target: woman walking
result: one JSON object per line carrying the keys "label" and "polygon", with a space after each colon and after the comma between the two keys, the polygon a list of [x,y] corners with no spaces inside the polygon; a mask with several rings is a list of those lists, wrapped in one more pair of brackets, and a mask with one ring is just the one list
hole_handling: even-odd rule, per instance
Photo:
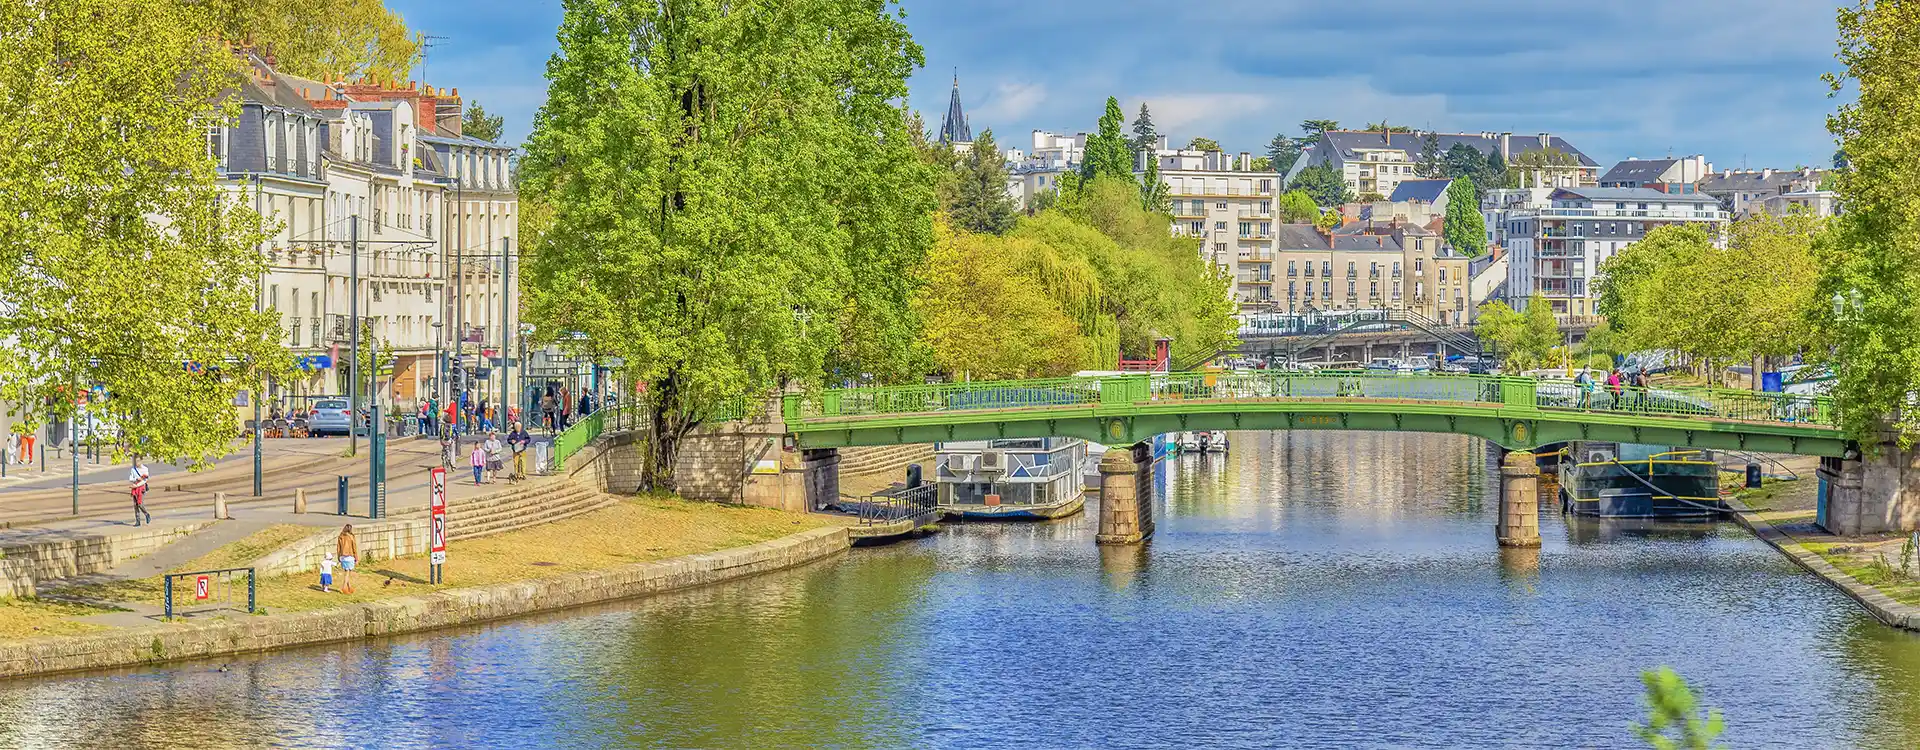
{"label": "woman walking", "polygon": [[357,541],[351,524],[345,525],[336,542],[336,553],[341,569],[341,582],[340,589],[342,593],[353,594],[353,576],[357,563]]}

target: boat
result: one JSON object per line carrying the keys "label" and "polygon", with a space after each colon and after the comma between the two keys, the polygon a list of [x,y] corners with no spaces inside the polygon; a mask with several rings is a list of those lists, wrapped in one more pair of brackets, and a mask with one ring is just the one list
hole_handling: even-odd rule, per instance
{"label": "boat", "polygon": [[1212,452],[1225,453],[1228,449],[1228,440],[1225,431],[1190,431],[1179,433],[1176,442],[1176,450],[1185,453],[1196,453],[1203,454]]}
{"label": "boat", "polygon": [[1711,454],[1703,451],[1642,444],[1578,441],[1569,443],[1558,467],[1558,491],[1564,511],[1575,515],[1608,518],[1692,518],[1717,517],[1730,509],[1719,495],[1719,467]]}
{"label": "boat", "polygon": [[1082,511],[1084,504],[1084,472],[1088,457],[1087,442],[1076,438],[1049,437],[937,443],[936,448],[936,504],[947,517],[971,520],[1041,520],[1065,517]]}

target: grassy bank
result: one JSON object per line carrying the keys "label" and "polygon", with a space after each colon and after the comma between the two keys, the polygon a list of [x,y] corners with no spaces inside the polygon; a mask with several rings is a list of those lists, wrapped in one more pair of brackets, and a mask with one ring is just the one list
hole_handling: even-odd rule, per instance
{"label": "grassy bank", "polygon": [[[753,544],[830,524],[829,520],[766,509],[683,501],[666,496],[627,499],[613,506],[559,522],[451,544],[442,585],[427,584],[429,562],[425,556],[370,562],[357,573],[355,594],[319,591],[318,572],[259,580],[256,600],[267,613],[301,611],[454,588],[535,579],[567,572],[607,568]],[[0,600],[0,639],[78,633],[103,627],[71,618],[113,611],[112,602],[140,602],[158,605],[162,598],[162,578],[151,578],[72,587],[38,599]],[[176,569],[183,571],[245,566],[271,551],[317,531],[311,527],[276,525]]]}
{"label": "grassy bank", "polygon": [[1735,496],[1752,509],[1757,520],[1765,521],[1790,539],[1861,583],[1871,586],[1900,603],[1920,605],[1920,565],[1902,571],[1899,564],[1906,541],[1905,535],[1871,535],[1856,537],[1838,537],[1816,526],[1817,480],[1810,477],[1795,481],[1768,481],[1761,488],[1741,491]]}

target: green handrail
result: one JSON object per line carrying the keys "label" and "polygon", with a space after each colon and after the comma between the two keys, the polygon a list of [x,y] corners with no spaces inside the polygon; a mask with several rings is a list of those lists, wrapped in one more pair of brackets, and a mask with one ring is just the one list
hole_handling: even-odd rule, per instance
{"label": "green handrail", "polygon": [[787,395],[781,411],[790,426],[804,426],[807,422],[855,417],[908,416],[964,411],[1088,407],[1118,408],[1187,400],[1230,401],[1355,401],[1451,403],[1498,407],[1504,414],[1552,411],[1686,417],[1835,427],[1830,398],[1712,388],[1624,388],[1617,397],[1604,385],[1511,376],[1461,374],[1416,374],[1367,371],[1294,371],[1260,370],[1211,373],[1161,373],[1024,380],[848,388]]}

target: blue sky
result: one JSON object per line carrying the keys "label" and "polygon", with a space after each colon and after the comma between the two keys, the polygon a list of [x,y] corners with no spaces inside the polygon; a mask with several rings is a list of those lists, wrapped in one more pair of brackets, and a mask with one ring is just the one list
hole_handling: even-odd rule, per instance
{"label": "blue sky", "polygon": [[[1817,0],[1613,0],[1599,3],[1540,2],[1536,0],[1186,0],[904,0],[908,25],[927,54],[927,67],[912,81],[912,105],[937,126],[956,67],[974,130],[993,129],[1003,145],[1025,146],[1032,129],[1092,130],[1108,95],[1119,96],[1130,117],[1145,100],[1163,132],[1181,142],[1202,134],[1235,151],[1260,152],[1276,132],[1294,133],[1302,118],[1330,118],[1355,127],[1377,120],[1448,131],[1554,132],[1606,165],[1623,158],[1704,153],[1717,167],[1825,165],[1834,148],[1823,121],[1834,105],[1818,75],[1834,69],[1834,3]],[[560,0],[387,0],[419,32],[447,37],[429,51],[425,76],[507,117],[508,141],[523,140],[544,97],[544,67],[553,50]]]}

